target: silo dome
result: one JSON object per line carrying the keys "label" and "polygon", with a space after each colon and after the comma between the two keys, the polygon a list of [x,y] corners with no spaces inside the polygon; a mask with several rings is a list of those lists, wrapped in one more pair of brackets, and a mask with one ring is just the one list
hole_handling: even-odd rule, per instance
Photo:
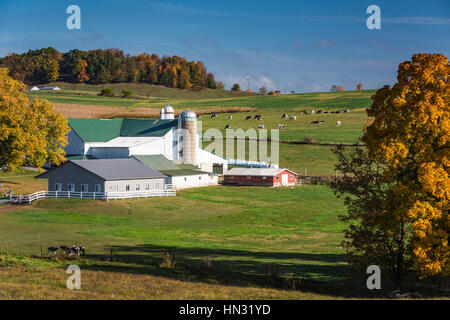
{"label": "silo dome", "polygon": [[163,119],[174,119],[174,111],[173,107],[169,105],[166,105],[161,109],[160,114],[160,118]]}
{"label": "silo dome", "polygon": [[186,110],[182,112],[179,117],[181,119],[197,119],[197,116],[195,112],[191,110]]}

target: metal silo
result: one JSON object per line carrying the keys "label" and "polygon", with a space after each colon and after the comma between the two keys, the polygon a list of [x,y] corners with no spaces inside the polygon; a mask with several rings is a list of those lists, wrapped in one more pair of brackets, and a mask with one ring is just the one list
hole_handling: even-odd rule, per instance
{"label": "metal silo", "polygon": [[194,111],[190,110],[184,110],[180,115],[178,119],[178,128],[182,129],[180,135],[179,142],[181,146],[181,151],[180,156],[181,160],[191,164],[196,165],[197,163],[197,117]]}
{"label": "metal silo", "polygon": [[169,105],[166,105],[161,109],[160,114],[160,119],[165,120],[175,119],[174,118],[174,111],[173,107]]}

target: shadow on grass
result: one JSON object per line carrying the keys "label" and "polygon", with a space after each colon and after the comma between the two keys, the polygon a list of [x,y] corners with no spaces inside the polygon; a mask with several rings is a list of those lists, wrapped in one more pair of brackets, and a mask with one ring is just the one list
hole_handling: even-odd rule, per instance
{"label": "shadow on grass", "polygon": [[[163,246],[147,244],[132,246],[111,246],[112,254],[98,255],[88,255],[89,261],[84,265],[80,265],[81,269],[159,276],[186,281],[190,281],[247,287],[268,287],[282,289],[296,289],[301,291],[342,297],[369,298],[385,296],[386,292],[378,290],[369,291],[366,287],[366,279],[348,271],[344,256],[339,254],[326,254],[271,252],[258,252],[238,250],[190,248]],[[169,252],[174,255],[176,263],[174,268],[160,268],[163,252]],[[117,263],[101,263],[102,260],[113,261]],[[294,285],[288,279],[295,279]]]}

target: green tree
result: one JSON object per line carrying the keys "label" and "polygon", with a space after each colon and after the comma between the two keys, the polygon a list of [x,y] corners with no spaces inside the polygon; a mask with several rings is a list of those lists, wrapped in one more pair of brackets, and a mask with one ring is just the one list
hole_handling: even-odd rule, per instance
{"label": "green tree", "polygon": [[233,84],[233,85],[231,89],[231,91],[241,91],[240,85],[237,83]]}

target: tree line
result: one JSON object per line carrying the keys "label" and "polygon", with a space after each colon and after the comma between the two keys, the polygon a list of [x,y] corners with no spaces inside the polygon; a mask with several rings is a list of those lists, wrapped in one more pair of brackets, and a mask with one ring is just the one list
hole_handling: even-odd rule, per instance
{"label": "tree line", "polygon": [[156,54],[142,53],[136,56],[131,56],[118,49],[100,49],[85,51],[75,49],[62,53],[51,47],[34,50],[21,54],[12,53],[0,59],[0,66],[8,68],[12,77],[27,84],[42,84],[57,81],[77,83],[102,84],[128,82],[140,82],[176,88],[186,89],[192,87],[217,89],[217,84],[212,73],[208,73],[204,63],[200,61],[189,61],[185,58],[174,56],[166,56],[160,57]]}

